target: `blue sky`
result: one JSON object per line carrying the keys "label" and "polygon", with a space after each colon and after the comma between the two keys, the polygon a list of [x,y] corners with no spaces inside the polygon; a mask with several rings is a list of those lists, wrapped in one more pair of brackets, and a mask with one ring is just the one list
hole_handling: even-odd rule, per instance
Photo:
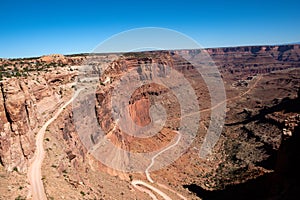
{"label": "blue sky", "polygon": [[203,47],[212,47],[265,44],[278,44],[296,42],[300,42],[300,1],[281,1],[257,0],[221,1],[217,0],[211,1],[192,1],[188,0],[180,1],[173,0],[131,1],[62,1],[54,0],[50,1],[24,0],[17,1],[11,0],[1,0],[0,13],[1,26],[0,33],[0,57],[28,57],[54,53],[69,54],[83,52],[91,52],[99,43],[113,35],[130,29],[144,27],[160,27],[172,29],[183,33],[194,39]]}

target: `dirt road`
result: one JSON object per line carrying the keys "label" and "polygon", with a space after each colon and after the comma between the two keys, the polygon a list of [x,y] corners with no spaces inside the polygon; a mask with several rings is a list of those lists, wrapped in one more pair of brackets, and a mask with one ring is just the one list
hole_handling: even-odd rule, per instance
{"label": "dirt road", "polygon": [[35,154],[33,158],[29,167],[28,174],[28,178],[31,186],[32,194],[32,198],[35,200],[47,200],[43,185],[41,171],[41,166],[44,158],[45,152],[43,147],[44,135],[47,128],[60,114],[73,100],[77,97],[81,90],[77,90],[79,91],[76,91],[72,98],[61,107],[52,118],[47,121],[42,127],[37,134],[36,139],[36,149]]}
{"label": "dirt road", "polygon": [[[153,200],[157,200],[157,198],[153,192],[154,192],[160,195],[163,199],[168,200],[172,200],[170,197],[160,190],[151,185],[140,180],[133,180],[131,183],[135,188],[139,190],[148,194]],[[172,148],[177,145],[181,138],[181,133],[177,131],[175,132],[178,134],[178,138],[175,143],[169,146],[156,154],[151,158],[151,162],[149,166],[146,168],[145,173],[148,181],[152,183],[154,183],[154,182],[150,175],[149,170],[153,165],[155,161],[155,158],[164,152]],[[186,200],[186,198],[180,194],[175,191],[170,189],[166,186],[162,184],[157,183],[159,186],[170,191],[174,193],[182,199]],[[140,185],[144,186],[145,187],[140,187]],[[151,190],[149,190],[145,188],[149,188]]]}

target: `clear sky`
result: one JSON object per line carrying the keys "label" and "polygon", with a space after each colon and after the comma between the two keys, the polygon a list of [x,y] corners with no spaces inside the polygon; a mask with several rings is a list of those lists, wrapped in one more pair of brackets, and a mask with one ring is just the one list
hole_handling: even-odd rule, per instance
{"label": "clear sky", "polygon": [[100,1],[83,1],[75,0],[69,1],[49,0],[1,0],[0,9],[1,26],[0,31],[0,57],[28,57],[56,53],[69,54],[73,53],[90,52],[101,42],[114,34],[134,28],[147,27],[160,27],[172,29],[183,33],[193,38],[203,47],[213,47],[246,45],[291,43],[300,41],[300,1],[284,0],[280,1],[272,0],[247,0],[221,1],[217,0],[205,1],[176,0],[126,1],[114,1],[110,0]]}

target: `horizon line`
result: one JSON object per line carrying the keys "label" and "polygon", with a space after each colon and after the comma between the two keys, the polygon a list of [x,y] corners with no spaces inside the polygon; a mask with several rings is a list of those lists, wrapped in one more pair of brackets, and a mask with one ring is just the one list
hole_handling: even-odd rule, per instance
{"label": "horizon line", "polygon": [[86,54],[86,55],[95,54],[104,54],[102,55],[109,54],[120,54],[129,53],[148,52],[163,51],[188,50],[194,50],[201,49],[205,50],[210,49],[215,49],[234,48],[253,47],[263,47],[285,46],[296,45],[300,45],[300,42],[291,42],[293,43],[274,44],[255,44],[243,45],[223,46],[209,47],[197,48],[191,49],[193,48],[186,48],[170,49],[144,50],[139,51],[121,52],[103,52],[105,53],[97,52],[82,52],[62,53],[51,53],[47,54],[30,56],[20,57],[0,57],[0,59],[5,59],[9,60],[14,59],[32,59],[39,58],[45,56],[57,55],[70,56],[74,56],[78,55],[78,56]]}

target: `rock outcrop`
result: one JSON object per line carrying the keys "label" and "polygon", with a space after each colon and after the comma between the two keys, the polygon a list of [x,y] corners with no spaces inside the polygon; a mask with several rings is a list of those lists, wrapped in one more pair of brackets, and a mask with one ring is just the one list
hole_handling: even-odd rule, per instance
{"label": "rock outcrop", "polygon": [[58,87],[74,80],[75,72],[68,72],[60,71],[59,73],[47,74],[25,78],[26,77],[10,78],[0,82],[0,153],[0,163],[9,171],[13,171],[13,170],[24,173],[27,171],[28,163],[29,159],[34,155],[35,147],[35,135],[48,115],[55,109],[60,99],[63,98],[63,88]]}
{"label": "rock outcrop", "polygon": [[1,162],[9,171],[16,170],[23,172],[25,172],[27,168],[27,160],[33,155],[35,142],[33,129],[35,129],[38,123],[37,112],[35,105],[35,98],[29,90],[25,80],[11,79],[8,81],[2,82],[0,85],[1,89],[0,94],[0,107],[1,125],[0,152]]}

